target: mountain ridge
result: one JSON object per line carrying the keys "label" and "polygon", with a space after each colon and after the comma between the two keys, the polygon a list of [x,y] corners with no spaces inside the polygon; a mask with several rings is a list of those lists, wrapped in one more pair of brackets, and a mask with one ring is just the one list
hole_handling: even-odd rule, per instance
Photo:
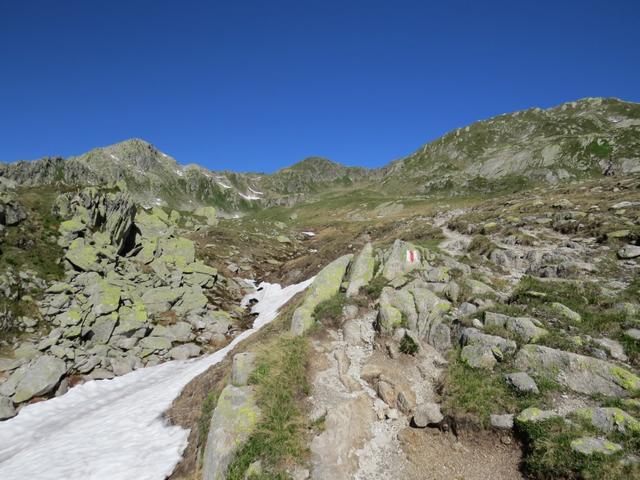
{"label": "mountain ridge", "polygon": [[322,157],[312,156],[270,174],[211,170],[198,164],[183,164],[144,140],[135,138],[104,147],[95,148],[84,154],[70,157],[47,157],[38,160],[0,163],[0,175],[26,186],[60,182],[70,185],[125,185],[143,205],[166,205],[190,211],[202,205],[213,205],[229,213],[274,205],[293,205],[313,195],[335,189],[358,186],[396,193],[401,192],[425,194],[436,191],[483,188],[489,183],[517,183],[536,181],[550,183],[606,173],[628,174],[640,172],[640,104],[613,98],[585,98],[546,109],[534,108],[498,115],[451,131],[433,141],[426,143],[408,156],[394,160],[380,168],[350,167]]}

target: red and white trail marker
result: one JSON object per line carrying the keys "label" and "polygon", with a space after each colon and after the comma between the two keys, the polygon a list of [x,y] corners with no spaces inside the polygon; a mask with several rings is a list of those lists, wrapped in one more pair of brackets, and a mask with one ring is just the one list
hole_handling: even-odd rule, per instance
{"label": "red and white trail marker", "polygon": [[418,262],[419,262],[419,252],[416,250],[407,250],[406,255],[406,259],[407,263],[412,264]]}

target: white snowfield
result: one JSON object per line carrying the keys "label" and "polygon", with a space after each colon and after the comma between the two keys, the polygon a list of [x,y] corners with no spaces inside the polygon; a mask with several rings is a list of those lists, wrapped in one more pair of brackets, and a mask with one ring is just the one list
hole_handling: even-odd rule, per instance
{"label": "white snowfield", "polygon": [[91,381],[73,388],[63,396],[24,407],[16,418],[0,423],[0,479],[5,480],[74,480],[102,479],[107,480],[162,480],[169,476],[180,460],[187,444],[188,430],[168,424],[163,415],[185,386],[195,377],[225,358],[234,346],[273,320],[281,307],[297,293],[304,290],[313,279],[284,288],[277,284],[262,283],[256,292],[248,297],[258,300],[251,311],[258,314],[251,329],[243,332],[224,348],[211,354],[194,360],[169,362],[153,367],[140,369],[110,380]]}

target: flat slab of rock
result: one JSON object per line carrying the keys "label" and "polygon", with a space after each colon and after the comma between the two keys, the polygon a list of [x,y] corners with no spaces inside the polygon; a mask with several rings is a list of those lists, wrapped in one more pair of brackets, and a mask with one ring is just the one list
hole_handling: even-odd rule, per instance
{"label": "flat slab of rock", "polygon": [[313,282],[308,288],[302,305],[295,310],[292,320],[291,327],[291,332],[296,335],[301,335],[311,327],[314,322],[313,313],[316,306],[322,302],[330,299],[339,292],[342,281],[353,255],[349,254],[341,257],[335,260],[326,266],[318,273]]}
{"label": "flat slab of rock", "polygon": [[253,370],[254,370],[255,354],[251,352],[242,352],[234,355],[232,365],[231,383],[236,386],[244,386],[248,384],[249,378]]}
{"label": "flat slab of rock", "polygon": [[200,347],[192,343],[185,344],[174,347],[169,350],[169,355],[172,359],[177,360],[185,360],[189,358],[195,357],[199,355],[201,351]]}
{"label": "flat slab of rock", "polygon": [[573,451],[588,456],[594,454],[612,455],[622,450],[623,447],[606,439],[597,437],[582,437],[572,441],[570,445]]}
{"label": "flat slab of rock", "polygon": [[56,357],[44,355],[31,362],[27,367],[23,377],[16,386],[13,401],[18,404],[36,396],[45,394],[53,390],[58,383],[60,379],[66,372],[66,366],[64,361]]}
{"label": "flat slab of rock", "polygon": [[615,432],[623,433],[636,432],[640,432],[640,422],[623,410],[619,408],[609,407],[602,407],[598,408],[584,408],[574,411],[575,414],[591,423],[596,428],[601,431],[606,433]]}
{"label": "flat slab of rock", "polygon": [[13,402],[8,398],[0,395],[0,420],[3,420],[11,418],[16,415],[16,411]]}
{"label": "flat slab of rock", "polygon": [[226,477],[226,471],[238,448],[243,445],[255,428],[259,420],[260,412],[256,404],[254,391],[252,387],[236,387],[228,384],[221,393],[216,407],[212,416],[203,461],[202,480],[218,480]]}
{"label": "flat slab of rock", "polygon": [[607,396],[624,397],[629,396],[640,387],[640,378],[631,372],[613,363],[591,357],[537,345],[526,345],[521,348],[516,357],[515,362],[516,367],[531,374],[543,374],[551,377],[561,384],[577,392],[587,394],[602,394]]}
{"label": "flat slab of rock", "polygon": [[373,256],[373,248],[371,243],[367,243],[355,259],[349,276],[349,286],[346,293],[347,297],[351,297],[357,295],[362,287],[368,285],[373,277],[375,264],[375,260]]}
{"label": "flat slab of rock", "polygon": [[630,244],[625,246],[618,250],[617,254],[620,259],[632,259],[640,257],[640,246]]}
{"label": "flat slab of rock", "polygon": [[505,374],[505,380],[517,390],[521,392],[538,394],[539,390],[534,380],[527,373],[523,372],[515,372],[517,373]]}

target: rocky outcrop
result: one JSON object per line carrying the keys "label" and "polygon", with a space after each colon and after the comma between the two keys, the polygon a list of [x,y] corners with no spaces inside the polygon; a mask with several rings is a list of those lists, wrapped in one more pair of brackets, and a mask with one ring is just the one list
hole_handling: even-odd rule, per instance
{"label": "rocky outcrop", "polygon": [[414,270],[422,268],[422,251],[412,244],[401,240],[396,240],[384,259],[384,265],[382,269],[382,276],[388,280],[391,281]]}
{"label": "rocky outcrop", "polygon": [[[94,188],[87,188],[76,193],[59,195],[52,210],[66,219],[60,223],[60,243],[64,248],[66,267],[65,280],[48,286],[39,304],[42,323],[51,330],[37,342],[22,344],[32,363],[4,362],[9,377],[0,386],[4,396],[19,404],[35,396],[52,394],[59,380],[68,374],[86,375],[90,378],[104,378],[128,373],[134,369],[172,359],[186,359],[200,354],[202,347],[224,343],[231,326],[232,317],[215,309],[205,294],[221,280],[216,269],[196,260],[194,242],[175,234],[176,228],[168,214],[158,209],[153,213],[138,210],[126,193],[106,193]],[[20,319],[33,332],[38,320]],[[232,287],[236,283],[225,279],[225,283]]]}
{"label": "rocky outcrop", "polygon": [[27,213],[25,209],[16,199],[14,195],[8,192],[4,192],[0,190],[0,226],[6,225],[9,226],[15,225],[27,218]]}
{"label": "rocky outcrop", "polygon": [[318,273],[313,282],[308,288],[301,306],[296,309],[292,317],[291,332],[296,335],[301,335],[313,325],[314,321],[313,314],[316,307],[322,302],[330,299],[339,292],[346,271],[352,258],[352,255],[345,255],[335,260],[326,266]]}
{"label": "rocky outcrop", "polygon": [[256,403],[254,388],[246,385],[253,366],[253,361],[255,357],[252,353],[239,353],[234,356],[232,382],[223,389],[220,395],[211,419],[203,460],[202,475],[202,480],[217,480],[226,478],[227,469],[238,449],[244,444],[256,427],[262,414]]}
{"label": "rocky outcrop", "polygon": [[369,283],[373,277],[375,265],[375,260],[373,254],[373,248],[371,243],[367,243],[361,251],[356,257],[351,267],[349,275],[349,285],[346,293],[347,297],[352,297],[358,294],[361,288],[369,284]]}
{"label": "rocky outcrop", "polygon": [[503,328],[515,334],[525,342],[530,343],[534,343],[549,332],[540,326],[540,322],[534,318],[524,317],[512,317],[497,313],[489,312],[485,312],[484,321],[485,326]]}
{"label": "rocky outcrop", "polygon": [[536,345],[525,345],[517,354],[515,363],[517,367],[535,375],[548,375],[559,383],[577,392],[585,394],[600,394],[608,396],[623,397],[628,396],[640,388],[640,378],[631,372],[613,363],[587,356]]}

